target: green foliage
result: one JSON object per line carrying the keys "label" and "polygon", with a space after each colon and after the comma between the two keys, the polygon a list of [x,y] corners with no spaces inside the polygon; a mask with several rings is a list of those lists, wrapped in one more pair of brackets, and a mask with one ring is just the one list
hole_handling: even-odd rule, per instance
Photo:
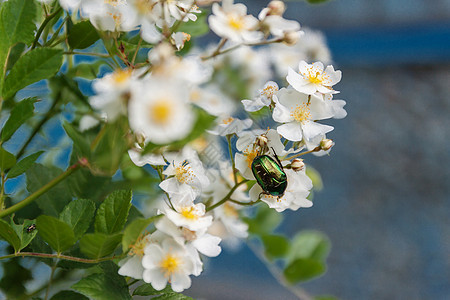
{"label": "green foliage", "polygon": [[288,251],[289,249],[289,240],[285,237],[284,236],[271,234],[272,235],[266,234],[261,237],[265,250],[266,255],[270,258],[277,258],[284,257]]}
{"label": "green foliage", "polygon": [[30,44],[34,38],[34,33],[36,26],[34,21],[36,17],[36,4],[34,1],[22,0],[11,0],[4,3],[2,6],[0,14],[0,31],[3,31],[8,44],[11,46],[19,42]]}
{"label": "green foliage", "polygon": [[25,283],[33,278],[31,271],[21,265],[18,259],[13,259],[3,263],[3,275],[0,281],[0,289],[4,292],[8,299],[18,299],[23,296],[24,292],[26,290]]}
{"label": "green foliage", "polygon": [[15,95],[16,92],[25,87],[31,84],[50,77],[57,73],[60,69],[62,64],[62,55],[63,51],[58,49],[39,48],[27,52],[25,55],[21,56],[11,70],[7,77],[5,78],[2,90],[2,94],[5,99],[9,98]]}
{"label": "green foliage", "polygon": [[294,261],[287,266],[284,271],[284,275],[288,282],[295,284],[299,282],[306,281],[313,278],[318,276],[324,273],[326,269],[325,264],[315,259],[299,258]]}
{"label": "green foliage", "polygon": [[191,37],[196,37],[206,35],[209,31],[209,27],[207,21],[208,13],[205,11],[198,15],[197,16],[197,20],[195,21],[190,20],[187,22],[182,22],[178,29],[179,32],[183,32],[187,33],[191,35]]}
{"label": "green foliage", "polygon": [[63,252],[68,249],[75,244],[76,240],[73,231],[69,225],[60,220],[50,216],[41,215],[37,218],[36,222],[39,233],[46,242],[58,253]]}
{"label": "green foliage", "polygon": [[107,256],[113,253],[114,251],[120,243],[122,239],[122,234],[118,234],[108,235],[100,233],[95,233],[89,234],[84,235],[80,241],[80,248],[82,252],[86,255],[91,258],[96,259]]}
{"label": "green foliage", "polygon": [[28,170],[34,163],[44,151],[39,151],[24,158],[15,164],[9,171],[7,176],[9,179],[12,178],[16,177],[22,174]]}
{"label": "green foliage", "polygon": [[11,219],[11,225],[13,229],[17,235],[20,241],[20,247],[15,251],[20,251],[29,245],[30,243],[35,237],[38,231],[37,230],[28,231],[27,229],[31,226],[35,224],[35,220],[24,220],[23,224],[15,224],[12,218]]}
{"label": "green foliage", "polygon": [[16,162],[16,160],[15,156],[1,147],[0,148],[0,170],[2,170],[4,172],[14,166]]}
{"label": "green foliage", "polygon": [[0,219],[0,237],[6,241],[11,245],[12,245],[15,251],[16,252],[20,251],[21,247],[21,241],[17,234],[14,230],[11,225],[4,221]]}
{"label": "green foliage", "polygon": [[331,1],[329,0],[306,0],[308,3],[313,4],[319,4],[324,3],[328,1]]}
{"label": "green foliage", "polygon": [[138,218],[132,221],[126,228],[123,235],[122,242],[122,246],[123,252],[127,252],[130,246],[130,245],[134,244],[139,237],[142,233],[157,217],[154,217],[146,219],[142,218]]}
{"label": "green foliage", "polygon": [[302,231],[297,234],[292,240],[291,249],[287,256],[287,262],[289,263],[293,261],[298,258],[309,258],[324,262],[329,254],[331,246],[328,237],[322,233],[318,231]]}
{"label": "green foliage", "polygon": [[110,194],[100,206],[97,212],[95,220],[95,231],[99,233],[109,234],[113,234],[121,231],[123,228],[127,218],[131,205],[132,194],[131,191],[119,190],[121,191],[116,191]]}
{"label": "green foliage", "polygon": [[192,299],[192,298],[182,294],[174,292],[169,285],[164,288],[165,289],[159,291],[154,289],[151,285],[152,284],[142,284],[133,291],[133,295],[144,296],[158,296],[151,299],[170,300],[187,300]]}
{"label": "green foliage", "polygon": [[249,218],[243,218],[249,226],[249,232],[253,234],[263,235],[271,232],[281,223],[283,218],[281,214],[270,208],[265,205],[259,205],[255,217],[251,219]]}
{"label": "green foliage", "polygon": [[[67,185],[67,181],[63,181],[56,185],[49,191],[40,196],[36,201],[39,207],[45,214],[57,217],[66,205],[71,201],[72,197],[69,186]],[[62,170],[55,167],[47,167],[37,163],[29,168],[26,172],[27,182],[27,188],[30,193],[33,193],[62,173]]]}
{"label": "green foliage", "polygon": [[73,291],[61,291],[51,297],[50,300],[88,300],[88,298],[80,294]]}
{"label": "green foliage", "polygon": [[98,273],[92,274],[82,279],[71,287],[73,289],[94,300],[130,300],[131,298],[129,293],[127,284],[124,277],[118,275],[118,267],[113,264],[110,261],[108,264],[102,263],[102,273]]}
{"label": "green foliage", "polygon": [[104,65],[104,61],[96,61],[89,63],[80,63],[76,65],[69,70],[68,71],[66,75],[69,77],[80,77],[85,79],[89,79],[91,80],[97,78],[97,74],[99,73],[100,67]]}
{"label": "green foliage", "polygon": [[85,233],[92,221],[95,211],[95,204],[91,200],[83,199],[79,199],[71,202],[66,206],[60,215],[60,220],[64,222],[69,225],[72,229],[74,233],[75,239],[77,240]]}
{"label": "green foliage", "polygon": [[98,33],[96,29],[94,28],[89,20],[85,20],[73,25],[68,31],[68,42],[71,49],[83,49],[87,48],[92,45],[100,38]]}
{"label": "green foliage", "polygon": [[311,180],[313,184],[313,189],[317,191],[319,191],[323,189],[323,182],[320,174],[316,169],[309,165],[308,166],[306,169],[306,174]]}

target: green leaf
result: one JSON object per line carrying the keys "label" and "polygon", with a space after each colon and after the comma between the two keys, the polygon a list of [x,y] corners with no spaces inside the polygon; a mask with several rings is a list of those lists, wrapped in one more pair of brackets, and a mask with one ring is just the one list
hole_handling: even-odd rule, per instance
{"label": "green leaf", "polygon": [[0,282],[0,287],[5,294],[7,299],[19,299],[24,296],[24,291],[26,291],[25,283],[33,278],[32,274],[30,270],[21,266],[19,259],[16,258],[2,263],[3,270],[2,275]]}
{"label": "green leaf", "polygon": [[0,237],[12,245],[15,251],[16,252],[20,251],[21,242],[19,238],[14,230],[11,225],[4,221],[0,219]]}
{"label": "green leaf", "polygon": [[17,61],[20,58],[27,47],[26,46],[24,43],[17,43],[16,45],[12,47],[10,51],[6,68],[7,71],[11,69]]}
{"label": "green leaf", "polygon": [[38,48],[28,52],[20,58],[13,67],[8,75],[5,79],[2,91],[3,98],[7,99],[15,95],[16,92],[31,84],[50,77],[57,73],[60,69],[63,59],[63,51],[58,49]]}
{"label": "green leaf", "polygon": [[82,237],[80,241],[80,248],[82,252],[91,258],[96,259],[107,256],[113,253],[114,251],[120,243],[122,239],[122,234],[107,235],[100,233],[96,233],[92,234],[87,234]]}
{"label": "green leaf", "polygon": [[32,98],[27,98],[22,100],[16,104],[14,108],[13,108],[9,117],[2,129],[1,136],[2,141],[5,142],[11,138],[11,137],[21,125],[25,123],[29,119],[33,116],[34,108],[34,103],[36,102],[36,98],[34,97]]}
{"label": "green leaf", "polygon": [[252,219],[248,218],[243,219],[248,223],[249,227],[249,232],[255,234],[262,235],[273,232],[273,231],[281,222],[283,218],[281,214],[270,208],[265,205],[259,205],[255,218]]}
{"label": "green leaf", "polygon": [[160,296],[152,298],[152,300],[193,300],[193,298],[187,296],[179,293],[173,292],[174,293],[170,293],[164,294]]}
{"label": "green leaf", "polygon": [[288,282],[294,284],[311,279],[320,275],[324,273],[326,269],[325,264],[317,260],[313,259],[309,259],[299,258],[294,261],[288,265],[285,269],[283,273]]}
{"label": "green leaf", "polygon": [[[67,180],[64,180],[36,199],[36,202],[45,214],[57,217],[66,205],[73,199],[70,191],[70,187]],[[35,163],[26,171],[27,189],[30,193],[33,193],[62,173],[63,171],[55,167],[47,167],[37,163]]]}
{"label": "green leaf", "polygon": [[100,206],[97,212],[95,220],[95,231],[100,233],[111,234],[118,232],[122,230],[126,221],[131,205],[132,194],[131,191],[119,190],[111,193]]}
{"label": "green leaf", "polygon": [[42,215],[37,218],[36,222],[39,233],[46,242],[55,250],[60,253],[68,249],[75,244],[76,240],[73,231],[69,225],[60,220],[50,216]]}
{"label": "green leaf", "polygon": [[295,236],[292,241],[290,251],[287,257],[287,265],[293,261],[298,258],[309,258],[324,262],[329,254],[331,246],[328,237],[322,233],[317,231],[302,231]]}
{"label": "green leaf", "polygon": [[0,147],[0,169],[3,171],[9,169],[15,165],[16,161],[16,159],[14,155]]}
{"label": "green leaf", "polygon": [[68,42],[71,49],[84,49],[92,45],[100,38],[98,34],[96,29],[94,28],[89,20],[85,20],[73,25],[70,29],[68,34]]}
{"label": "green leaf", "polygon": [[34,1],[22,0],[10,0],[4,3],[3,3],[0,14],[0,31],[4,31],[6,38],[11,46],[19,42],[30,44],[34,39],[34,32],[36,29],[35,21],[36,15],[36,5]]}
{"label": "green leaf", "polygon": [[162,290],[157,290],[153,288],[151,284],[149,284],[145,283],[136,288],[133,292],[133,297],[134,295],[145,296],[149,296],[165,294],[170,293],[170,294],[174,293],[169,284]]}
{"label": "green leaf", "polygon": [[134,220],[127,226],[124,232],[122,240],[122,246],[123,252],[124,252],[128,251],[129,247],[136,242],[139,237],[143,231],[147,228],[150,223],[154,222],[157,218],[157,216],[154,217],[146,219],[142,218],[138,218]]}
{"label": "green leaf", "polygon": [[82,156],[84,156],[89,159],[91,151],[90,150],[90,146],[85,137],[76,129],[69,123],[65,123],[64,122],[63,127],[67,134],[72,140],[74,144],[74,145]]}
{"label": "green leaf", "polygon": [[22,174],[28,170],[44,151],[40,151],[26,157],[21,160],[10,169],[7,175],[8,178],[14,178]]}
{"label": "green leaf", "polygon": [[88,298],[80,294],[73,291],[61,291],[51,297],[50,300],[89,300]]}
{"label": "green leaf", "polygon": [[128,287],[124,277],[118,275],[118,267],[111,262],[108,264],[102,264],[103,272],[90,275],[82,279],[71,287],[71,288],[92,299],[97,300],[131,300]]}
{"label": "green leaf", "polygon": [[80,63],[76,65],[70,69],[69,70],[66,75],[70,77],[79,77],[92,80],[97,78],[97,74],[99,73],[100,69],[101,66],[105,65],[105,62],[100,60],[99,60],[88,63]]}
{"label": "green leaf", "polygon": [[320,296],[316,296],[315,295],[314,300],[340,300],[337,297],[329,295],[322,295]]}
{"label": "green leaf", "polygon": [[24,220],[24,223],[19,225],[14,223],[13,219],[11,217],[11,225],[18,237],[20,241],[20,246],[18,250],[20,251],[21,250],[30,244],[30,243],[35,237],[37,233],[37,230],[33,230],[29,232],[28,230],[27,230],[30,226],[35,225],[36,220]]}
{"label": "green leaf", "polygon": [[286,237],[279,235],[263,235],[261,238],[265,248],[265,252],[268,257],[271,258],[277,258],[285,256],[289,249],[289,241]]}
{"label": "green leaf", "polygon": [[177,30],[179,32],[184,32],[189,34],[193,37],[196,37],[204,35],[208,33],[209,32],[209,28],[207,20],[208,13],[206,12],[202,12],[201,14],[197,15],[197,20],[195,21],[190,20],[186,22],[181,23],[181,24]]}
{"label": "green leaf", "polygon": [[324,3],[328,1],[331,1],[329,0],[306,0],[308,3],[313,4],[319,4]]}
{"label": "green leaf", "polygon": [[96,209],[95,205],[91,200],[83,199],[78,199],[69,203],[60,214],[60,219],[71,227],[77,240],[84,234],[89,227],[93,218]]}

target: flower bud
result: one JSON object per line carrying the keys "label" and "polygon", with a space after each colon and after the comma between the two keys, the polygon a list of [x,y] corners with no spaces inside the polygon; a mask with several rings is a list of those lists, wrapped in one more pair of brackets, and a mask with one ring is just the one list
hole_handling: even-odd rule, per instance
{"label": "flower bud", "polygon": [[330,139],[323,139],[320,143],[319,145],[321,149],[322,150],[326,151],[330,149],[334,144],[334,142]]}
{"label": "flower bud", "polygon": [[287,45],[290,46],[297,44],[302,34],[301,35],[301,31],[285,31],[284,34],[282,42]]}
{"label": "flower bud", "polygon": [[262,148],[260,149],[265,149],[267,146],[268,140],[266,136],[265,135],[261,135],[256,138],[256,145],[260,147]]}
{"label": "flower bud", "polygon": [[284,13],[285,9],[285,5],[283,1],[275,0],[269,3],[267,7],[268,7],[270,11],[270,15],[277,15],[281,16]]}
{"label": "flower bud", "polygon": [[291,163],[291,168],[296,172],[298,172],[304,169],[305,165],[303,161],[303,159],[295,158]]}

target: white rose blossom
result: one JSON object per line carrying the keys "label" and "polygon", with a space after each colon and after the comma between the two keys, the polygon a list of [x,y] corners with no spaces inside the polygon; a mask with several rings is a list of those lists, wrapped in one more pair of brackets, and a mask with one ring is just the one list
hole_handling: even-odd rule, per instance
{"label": "white rose blossom", "polygon": [[244,106],[245,110],[250,112],[254,112],[259,110],[270,105],[272,102],[272,98],[275,93],[279,90],[278,84],[276,82],[270,81],[265,84],[263,88],[259,90],[257,95],[256,96],[253,100],[243,100],[241,101]]}
{"label": "white rose blossom", "polygon": [[246,119],[242,120],[236,118],[230,117],[221,117],[223,118],[219,118],[219,122],[216,127],[212,130],[207,130],[208,133],[215,135],[225,136],[233,134],[238,134],[244,130],[250,128],[250,127],[253,123],[254,122],[250,119]]}

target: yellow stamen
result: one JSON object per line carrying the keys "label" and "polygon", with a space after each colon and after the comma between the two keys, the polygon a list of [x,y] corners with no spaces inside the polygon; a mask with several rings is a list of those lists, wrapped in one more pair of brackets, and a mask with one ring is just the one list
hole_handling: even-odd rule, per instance
{"label": "yellow stamen", "polygon": [[144,250],[148,242],[146,238],[147,234],[143,234],[145,235],[141,235],[134,244],[129,246],[130,250],[128,253],[129,256],[137,255],[141,257],[144,255]]}
{"label": "yellow stamen", "polygon": [[223,120],[222,123],[225,125],[227,125],[233,122],[234,120],[234,118],[233,117],[229,117],[229,118]]}
{"label": "yellow stamen", "polygon": [[243,154],[247,157],[245,158],[249,168],[251,168],[251,166],[255,157],[257,157],[259,154],[257,150],[251,149],[247,149],[243,151]]}
{"label": "yellow stamen", "polygon": [[244,29],[244,22],[242,17],[240,16],[233,15],[229,15],[228,18],[228,22],[229,26],[236,30],[236,31],[240,31]]}
{"label": "yellow stamen", "polygon": [[[124,70],[122,69],[118,69],[113,73],[112,78],[115,83],[121,84],[125,82],[130,78],[131,74],[131,70],[129,69]],[[114,20],[116,21],[116,17],[117,19],[118,17],[120,22],[120,14],[119,16],[113,15]]]}
{"label": "yellow stamen", "polygon": [[308,104],[305,104],[301,105],[297,105],[297,107],[293,110],[291,110],[291,115],[297,122],[304,123],[310,119],[311,118],[310,109]]}
{"label": "yellow stamen", "polygon": [[189,207],[183,207],[181,210],[181,215],[186,218],[192,220],[197,220],[199,217],[195,210],[195,207],[193,206]]}
{"label": "yellow stamen", "polygon": [[190,164],[186,161],[184,161],[175,167],[175,175],[177,179],[180,183],[191,183],[195,176],[189,165]]}
{"label": "yellow stamen", "polygon": [[161,269],[164,271],[164,275],[165,277],[169,277],[180,269],[181,262],[179,258],[178,257],[174,255],[169,253],[163,259],[160,264]]}
{"label": "yellow stamen", "polygon": [[278,91],[278,89],[277,87],[272,85],[269,85],[261,91],[261,96],[266,96],[268,98],[272,98],[273,94]]}
{"label": "yellow stamen", "polygon": [[171,114],[173,109],[172,108],[170,102],[163,99],[154,102],[150,107],[149,115],[153,122],[160,125],[164,125],[168,123]]}

